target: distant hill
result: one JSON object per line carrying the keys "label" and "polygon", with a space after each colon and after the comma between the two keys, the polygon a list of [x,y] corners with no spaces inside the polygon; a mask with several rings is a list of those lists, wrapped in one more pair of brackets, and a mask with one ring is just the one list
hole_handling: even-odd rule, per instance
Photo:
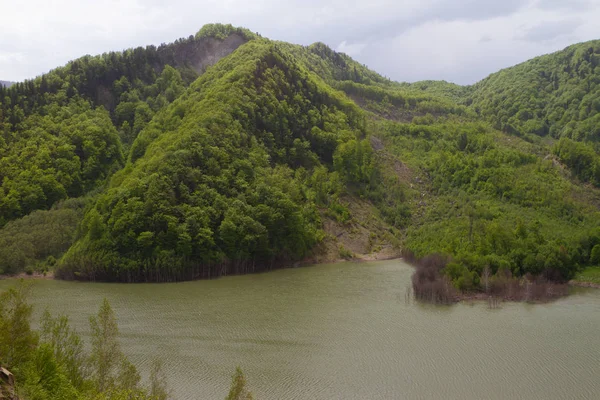
{"label": "distant hill", "polygon": [[444,254],[443,276],[463,291],[477,291],[509,276],[537,276],[559,281],[569,279],[583,266],[600,263],[600,166],[595,129],[598,70],[595,44],[583,44],[494,74],[476,85],[464,87],[438,81],[395,83],[321,43],[303,46],[269,40],[245,29],[219,24],[204,26],[197,34],[160,47],[150,46],[77,59],[40,77],[0,90],[0,274],[55,267],[57,277],[127,282],[183,280],[252,272],[303,263],[351,258],[373,259],[404,254],[417,259],[433,254]]}
{"label": "distant hill", "polygon": [[509,133],[522,134],[549,135],[555,138],[567,137],[579,141],[600,141],[600,39],[570,46],[563,50],[548,55],[544,55],[495,73],[474,85],[469,100],[480,114],[492,122],[496,128]]}
{"label": "distant hill", "polygon": [[8,88],[9,87],[14,84],[14,82],[8,81],[4,81],[0,80],[0,86],[3,86]]}

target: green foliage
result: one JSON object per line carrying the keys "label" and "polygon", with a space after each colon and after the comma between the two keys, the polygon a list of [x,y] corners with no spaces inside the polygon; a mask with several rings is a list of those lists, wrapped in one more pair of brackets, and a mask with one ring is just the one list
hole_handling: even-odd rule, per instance
{"label": "green foliage", "polygon": [[[270,42],[255,40],[246,44],[202,75],[189,90],[158,116],[142,131],[132,146],[130,164],[114,179],[110,189],[102,195],[83,221],[81,238],[62,260],[59,272],[60,276],[124,280],[165,280],[186,279],[225,273],[241,273],[303,258],[321,238],[317,205],[325,203],[329,194],[337,191],[336,176],[327,172],[338,146],[364,134],[364,118],[356,106],[296,63],[290,54]],[[338,158],[344,162],[357,164],[354,178],[364,181],[371,171],[369,146],[367,142],[357,142],[358,148],[348,147]],[[316,182],[312,172],[328,179]],[[187,110],[180,118],[180,109]]]}
{"label": "green foliage", "polygon": [[585,182],[589,182],[600,187],[600,157],[593,148],[588,144],[580,142],[576,142],[568,138],[561,138],[555,145],[553,149],[554,153],[558,156],[561,162],[568,166],[576,177]]}
{"label": "green foliage", "polygon": [[53,318],[47,309],[43,315],[41,323],[41,342],[49,345],[53,352],[54,360],[63,370],[71,385],[79,389],[83,388],[84,381],[88,376],[88,361],[83,348],[83,343],[79,335],[70,327],[68,317],[62,316]]}
{"label": "green foliage", "polygon": [[[479,278],[484,268],[489,267],[493,275],[501,268],[509,269],[513,275],[544,275],[550,279],[569,280],[580,267],[591,263],[590,254],[597,239],[596,222],[599,215],[585,193],[591,188],[582,188],[564,177],[560,164],[546,157],[550,149],[528,143],[517,138],[509,138],[483,124],[456,119],[450,116],[423,125],[420,120],[407,124],[390,121],[374,121],[372,130],[387,141],[386,149],[427,179],[412,180],[411,185],[418,185],[419,190],[408,197],[413,217],[407,230],[404,245],[419,257],[435,253],[450,254],[456,261],[448,265],[446,274],[458,289],[467,291],[479,289]],[[578,160],[574,154],[585,146],[564,138],[555,148],[562,160]],[[583,159],[583,172],[590,163]]]}
{"label": "green foliage", "polygon": [[[118,330],[114,314],[108,302],[104,301],[97,316],[90,319],[93,336],[91,354],[85,354],[83,342],[80,337],[70,326],[67,316],[52,317],[47,310],[42,318],[40,335],[31,329],[30,324],[32,308],[28,303],[30,286],[21,281],[19,285],[0,294],[0,365],[7,367],[14,373],[17,395],[21,398],[31,400],[67,400],[78,399],[133,400],[165,400],[169,397],[164,374],[160,362],[154,362],[150,376],[150,386],[149,391],[140,386],[140,376],[135,367],[121,354],[117,336]],[[107,366],[100,364],[102,360]]]}
{"label": "green foliage", "polygon": [[[94,374],[94,378],[99,391],[102,392],[114,384],[114,372],[122,361],[123,357],[117,337],[118,333],[118,328],[115,315],[106,297],[101,306],[97,316],[90,317],[90,325],[92,332],[92,347],[90,360]],[[129,364],[122,364],[124,371],[129,373]],[[130,382],[126,378],[125,382]]]}
{"label": "green foliage", "polygon": [[368,140],[351,140],[339,146],[334,154],[334,167],[347,183],[365,184],[370,182],[374,172],[373,159],[373,151]]}
{"label": "green foliage", "polygon": [[218,24],[211,23],[203,26],[195,35],[196,39],[205,38],[209,37],[222,40],[234,34],[239,35],[243,37],[247,40],[249,40],[259,37],[247,29],[238,27],[235,27],[230,24]]}
{"label": "green foliage", "polygon": [[149,393],[151,397],[155,400],[166,400],[169,398],[169,394],[167,386],[167,381],[166,376],[163,369],[163,363],[159,360],[153,360],[150,375],[150,389]]}
{"label": "green foliage", "polygon": [[571,46],[559,52],[535,58],[526,62],[491,75],[474,86],[472,93],[467,100],[480,114],[491,121],[496,128],[512,134],[529,135],[550,135],[556,138],[566,137],[579,141],[592,141],[597,142],[600,138],[599,122],[600,118],[600,41],[591,41]]}
{"label": "green foliage", "polygon": [[574,279],[579,282],[586,282],[595,284],[600,286],[600,267],[589,267],[584,269],[581,273],[577,274]]}
{"label": "green foliage", "polygon": [[21,122],[15,132],[4,134],[4,140],[0,140],[0,174],[3,178],[0,187],[0,226],[10,220],[24,216],[35,210],[49,208],[57,202],[70,196],[79,196],[97,186],[121,165],[123,158],[120,140],[107,112],[102,109],[93,109],[83,100],[74,100],[62,107],[55,104],[44,106],[40,113],[32,115]]}
{"label": "green foliage", "polygon": [[[222,38],[235,34],[242,36],[243,42],[256,36],[244,29],[220,25],[210,25],[200,30],[206,34],[179,40],[169,45],[140,47],[122,52],[112,52],[93,57],[84,56],[33,80],[15,84],[8,88],[0,87],[0,225],[39,209],[48,209],[59,200],[84,194],[101,186],[109,176],[122,166],[124,156],[123,149],[127,151],[139,133],[157,113],[181,95],[188,84],[198,77],[200,58],[214,58],[206,46],[207,36]],[[240,42],[227,45],[225,51],[232,51]]]}
{"label": "green foliage", "polygon": [[76,228],[83,216],[87,200],[83,198],[71,199],[58,203],[49,210],[37,210],[22,218],[10,222],[0,229],[0,274],[14,274],[25,270],[32,273],[36,271],[43,273],[53,268],[57,259],[70,247],[75,237]]}
{"label": "green foliage", "polygon": [[590,262],[597,265],[600,264],[600,244],[595,244],[591,251],[590,258]]}
{"label": "green foliage", "polygon": [[32,351],[36,347],[38,340],[38,335],[31,330],[29,323],[32,312],[32,307],[26,302],[31,288],[31,285],[21,281],[19,285],[4,292],[0,293],[0,365],[5,365],[9,367],[18,366],[30,360]]}
{"label": "green foliage", "polygon": [[282,42],[277,44],[293,55],[295,59],[307,69],[316,74],[329,84],[333,86],[338,82],[343,81],[349,81],[371,85],[388,85],[390,81],[364,66],[353,60],[346,54],[336,52],[323,43],[318,42],[306,47]]}
{"label": "green foliage", "polygon": [[[469,88],[428,80],[411,84],[392,82],[319,42],[307,47],[270,41],[231,25],[208,24],[194,36],[168,44],[80,58],[41,77],[0,90],[0,227],[0,273],[45,271],[57,262],[57,277],[125,281],[159,281],[204,278],[269,269],[305,258],[325,236],[321,216],[349,225],[354,218],[343,199],[357,197],[372,203],[395,237],[419,257],[435,252],[452,256],[444,274],[460,291],[478,290],[481,272],[543,275],[556,280],[569,279],[583,267],[598,262],[597,204],[600,167],[598,152],[598,42],[583,43],[500,72]],[[115,361],[107,372],[108,386],[118,387],[122,396],[137,380],[129,365]],[[86,208],[57,206],[61,200],[93,193],[93,204]],[[231,53],[209,69],[204,59],[212,45]],[[120,385],[111,383],[118,368],[126,378]]]}
{"label": "green foliage", "polygon": [[42,344],[34,350],[31,359],[23,367],[20,371],[20,375],[24,377],[23,388],[20,392],[25,398],[33,400],[65,400],[76,399],[78,395],[77,391],[54,356],[52,347],[48,344]]}
{"label": "green foliage", "polygon": [[349,250],[347,249],[342,245],[340,245],[339,250],[339,255],[342,259],[349,260],[353,258],[354,258],[354,254]]}
{"label": "green foliage", "polygon": [[479,277],[475,271],[470,271],[464,264],[453,262],[447,265],[444,269],[445,275],[452,281],[456,288],[464,292],[473,291],[478,285],[479,281]]}

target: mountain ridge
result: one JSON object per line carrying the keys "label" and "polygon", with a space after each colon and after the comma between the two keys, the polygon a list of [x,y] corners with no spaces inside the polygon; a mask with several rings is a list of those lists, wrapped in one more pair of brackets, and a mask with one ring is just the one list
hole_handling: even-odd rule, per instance
{"label": "mountain ridge", "polygon": [[[463,291],[480,289],[484,269],[489,268],[492,274],[537,275],[563,281],[600,256],[600,235],[597,231],[599,192],[593,185],[600,167],[594,145],[583,136],[557,137],[549,132],[521,132],[493,122],[496,114],[486,109],[491,97],[486,85],[465,87],[435,80],[410,84],[393,82],[320,43],[304,46],[268,40],[241,28],[216,24],[203,27],[196,36],[157,48],[150,47],[78,59],[43,76],[3,90],[0,125],[4,138],[2,176],[7,176],[0,191],[0,215],[8,228],[32,211],[58,215],[53,207],[66,198],[88,196],[85,214],[75,233],[52,256],[58,259],[57,275],[64,278],[133,281],[181,280],[257,271],[306,262],[332,260],[394,248],[423,257],[432,253],[445,253],[452,261],[444,269],[446,277]],[[46,147],[31,140],[32,131],[53,132],[57,147],[49,149],[54,165],[42,157],[23,162],[32,150]],[[12,242],[7,248],[19,269],[36,262],[44,269],[54,265]],[[93,114],[106,130],[95,130],[84,123],[75,135],[67,128],[65,114],[86,121]],[[113,141],[116,145],[114,162],[98,158]],[[82,172],[55,174],[68,161]],[[10,262],[3,264],[4,271],[12,271]],[[532,108],[532,116],[543,112]]]}

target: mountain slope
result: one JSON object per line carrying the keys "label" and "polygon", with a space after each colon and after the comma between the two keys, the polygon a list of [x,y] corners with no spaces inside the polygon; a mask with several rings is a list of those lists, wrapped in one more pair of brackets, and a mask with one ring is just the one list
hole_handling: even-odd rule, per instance
{"label": "mountain slope", "polygon": [[339,143],[359,147],[363,153],[355,166],[360,170],[351,178],[360,181],[367,172],[370,147],[362,148],[356,140],[364,135],[364,121],[356,106],[323,84],[319,78],[300,67],[275,44],[265,40],[254,40],[244,45],[204,74],[178,99],[144,129],[133,144],[130,163],[114,178],[111,187],[87,214],[82,227],[82,237],[65,257],[58,275],[65,277],[79,276],[92,279],[155,280],[189,279],[260,270],[302,258],[320,239],[320,223],[312,181],[319,172],[321,179],[333,179],[321,165],[332,163]]}
{"label": "mountain slope", "polygon": [[596,40],[571,46],[561,51],[548,55],[541,56],[491,75],[474,85],[471,99],[473,106],[497,128],[506,132],[524,135],[532,134],[541,135],[549,135],[555,138],[566,137],[579,141],[599,141],[600,135],[600,41]]}
{"label": "mountain slope", "polygon": [[195,36],[180,40],[170,45],[151,46],[93,57],[85,56],[34,80],[18,83],[7,89],[0,87],[0,178],[0,225],[38,209],[48,209],[58,200],[82,195],[104,183],[107,177],[122,167],[124,156],[136,136],[156,113],[178,97],[199,74],[253,36],[249,31],[229,26],[208,25]]}
{"label": "mountain slope", "polygon": [[[193,37],[156,48],[150,47],[77,60],[31,82],[25,82],[0,93],[5,100],[0,107],[5,154],[0,165],[3,182],[0,192],[0,210],[4,222],[17,219],[0,232],[0,238],[21,228],[43,233],[45,224],[59,214],[54,208],[30,220],[43,225],[29,228],[21,217],[37,209],[48,209],[62,199],[86,195],[87,208],[75,234],[54,248],[74,243],[58,263],[57,275],[64,278],[124,281],[161,281],[202,278],[264,270],[301,262],[349,257],[356,253],[376,253],[398,244],[417,258],[440,252],[449,260],[442,273],[461,290],[481,290],[483,276],[534,275],[556,280],[567,280],[581,267],[595,262],[600,250],[599,214],[600,192],[584,182],[596,183],[600,164],[593,145],[578,136],[545,139],[497,124],[496,118],[510,103],[496,101],[493,93],[526,88],[525,82],[511,87],[513,81],[538,82],[517,68],[508,82],[493,77],[471,88],[433,81],[410,84],[392,82],[321,43],[306,46],[270,41],[243,29],[209,24]],[[20,269],[37,258],[33,251],[21,248]],[[573,77],[565,83],[579,85],[580,80]],[[522,107],[533,110],[539,103]]]}
{"label": "mountain slope", "polygon": [[491,75],[474,86],[472,96],[467,100],[477,112],[493,123],[495,127],[509,133],[523,136],[531,140],[536,140],[536,135],[559,139],[553,148],[553,152],[567,166],[578,179],[600,186],[600,158],[598,154],[600,138],[600,41],[597,40],[574,45],[553,54],[541,56],[526,62]]}

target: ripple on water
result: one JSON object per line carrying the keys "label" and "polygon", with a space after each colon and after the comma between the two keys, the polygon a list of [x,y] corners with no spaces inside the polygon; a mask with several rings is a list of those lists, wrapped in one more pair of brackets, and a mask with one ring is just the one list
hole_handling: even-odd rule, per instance
{"label": "ripple on water", "polygon": [[175,399],[224,398],[231,375],[238,364],[243,368],[256,399],[419,399],[445,398],[476,399],[592,399],[600,389],[600,291],[586,290],[547,305],[503,304],[501,309],[489,311],[484,303],[460,304],[449,307],[405,303],[404,295],[413,269],[397,260],[360,264],[350,263],[284,270],[268,273],[206,281],[172,284],[124,285],[41,281],[35,288],[36,317],[40,315],[46,304],[53,313],[67,312],[75,327],[87,337],[89,333],[88,316],[96,312],[102,298],[108,297],[119,319],[123,349],[146,377],[153,359],[162,358]]}

